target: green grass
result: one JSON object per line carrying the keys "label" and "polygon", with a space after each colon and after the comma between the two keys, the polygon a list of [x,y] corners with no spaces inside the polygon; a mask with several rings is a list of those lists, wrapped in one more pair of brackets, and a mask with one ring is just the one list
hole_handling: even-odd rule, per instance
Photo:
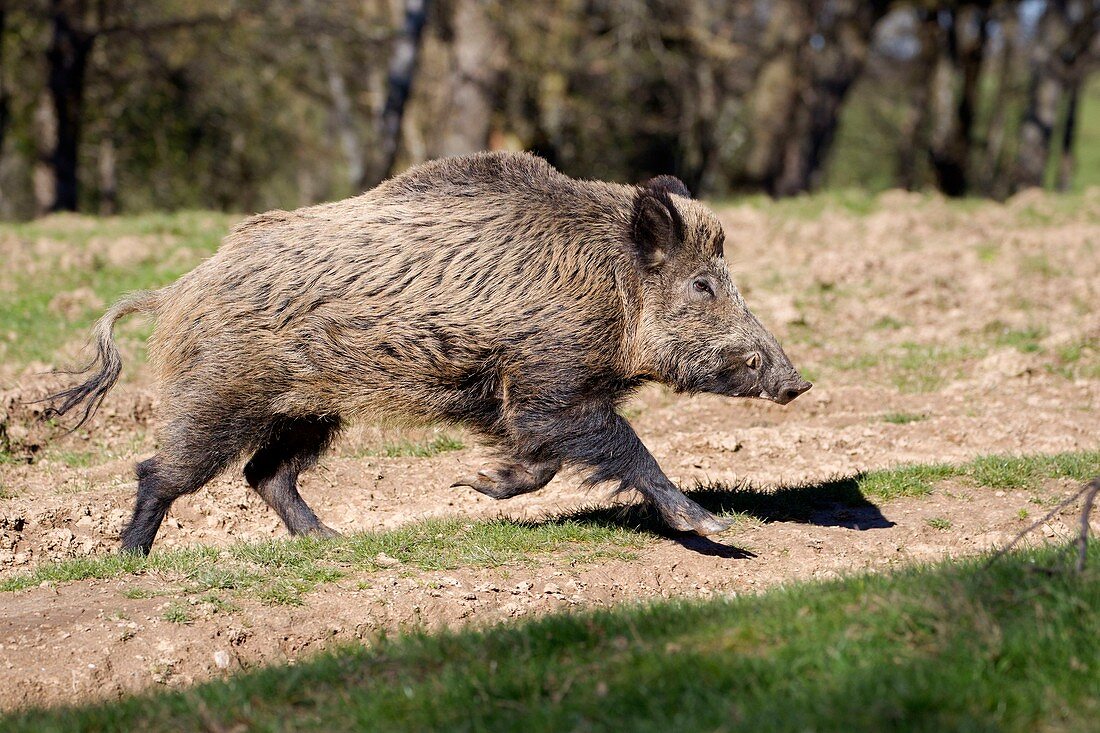
{"label": "green grass", "polygon": [[866,353],[850,356],[832,358],[826,361],[826,365],[839,371],[864,371],[878,366],[881,362],[881,355],[874,353]]}
{"label": "green grass", "polygon": [[1080,191],[1090,186],[1100,186],[1100,78],[1093,74],[1089,81],[1085,84],[1080,100],[1078,129],[1075,148],[1077,160],[1077,167],[1073,183],[1074,190]]}
{"label": "green grass", "polygon": [[863,474],[859,479],[859,489],[866,495],[885,500],[925,495],[931,492],[937,482],[958,475],[960,467],[946,464],[929,464],[905,466],[883,471],[874,471]]}
{"label": "green grass", "polygon": [[903,425],[925,420],[928,416],[922,413],[893,412],[895,413],[888,413],[883,416],[883,421],[892,424]]}
{"label": "green grass", "polygon": [[827,358],[824,362],[825,367],[838,371],[869,371],[881,368],[882,373],[899,391],[909,393],[926,393],[936,391],[950,380],[964,376],[967,361],[981,356],[985,353],[980,347],[967,345],[948,346],[907,341],[889,349],[859,352]]}
{"label": "green grass", "polygon": [[777,218],[807,221],[819,219],[826,212],[837,211],[858,216],[865,216],[878,210],[878,202],[874,192],[853,186],[828,188],[818,192],[780,199],[773,199],[764,195],[754,195],[739,199],[738,203],[751,205],[763,209]]}
{"label": "green grass", "polygon": [[983,262],[990,263],[995,261],[1001,255],[1001,250],[1000,243],[996,242],[987,242],[979,245],[976,249],[977,257]]}
{"label": "green grass", "polygon": [[168,591],[159,591],[143,588],[128,588],[121,591],[121,595],[127,599],[136,600],[152,598],[163,594]]}
{"label": "green grass", "polygon": [[1100,450],[1040,456],[988,456],[977,458],[965,466],[965,475],[983,487],[1007,490],[1034,488],[1041,480],[1051,478],[1064,478],[1083,481],[1100,474]]}
{"label": "green grass", "polygon": [[431,457],[443,453],[461,450],[465,447],[461,441],[447,434],[442,434],[427,442],[412,442],[406,441],[388,444],[383,447],[382,454],[389,458],[404,457],[416,457],[420,458]]}
{"label": "green grass", "polygon": [[952,347],[906,342],[901,345],[900,353],[891,355],[891,377],[896,387],[903,392],[925,393],[937,390],[950,379],[961,375],[961,366],[966,360],[980,355],[977,350],[966,346]]}
{"label": "green grass", "polygon": [[239,611],[239,607],[235,604],[226,600],[216,593],[212,592],[208,592],[199,599],[200,603],[205,604],[215,612],[218,613],[230,614]]}
{"label": "green grass", "polygon": [[864,575],[826,583],[803,583],[755,596],[705,601],[665,601],[432,635],[417,632],[377,640],[371,647],[347,646],[290,666],[272,667],[180,691],[160,691],[95,705],[18,712],[0,721],[9,733],[65,731],[284,730],[463,730],[798,731],[815,730],[1016,731],[1093,729],[1100,709],[1100,553],[1094,544],[1084,575],[1068,572],[1062,547],[1014,553],[986,567],[979,559],[914,568],[889,575]]}
{"label": "green grass", "polygon": [[176,602],[169,605],[162,615],[162,618],[166,621],[177,624],[189,624],[193,622],[190,612],[184,604]]}
{"label": "green grass", "polygon": [[878,330],[898,330],[904,327],[907,323],[889,315],[887,315],[880,318],[872,324],[872,328]]}
{"label": "green grass", "polygon": [[1095,338],[1083,338],[1058,347],[1055,351],[1055,361],[1047,367],[1052,372],[1070,379],[1100,379],[1100,345]]}
{"label": "green grass", "polygon": [[[214,590],[233,590],[273,604],[292,605],[302,603],[302,596],[321,584],[334,582],[353,572],[373,572],[388,566],[379,556],[388,556],[411,568],[423,570],[452,569],[467,566],[488,567],[529,562],[557,551],[566,551],[573,557],[587,561],[626,556],[646,539],[624,527],[574,521],[516,522],[502,519],[478,522],[451,520],[426,520],[385,532],[359,533],[331,540],[306,537],[237,544],[224,549],[196,547],[153,552],[147,559],[130,554],[112,554],[71,559],[41,565],[29,573],[10,576],[0,581],[0,591],[13,591],[36,586],[44,582],[61,583],[83,579],[153,574],[187,594],[199,594]],[[137,588],[135,597],[150,597],[156,593]]]}
{"label": "green grass", "polygon": [[96,455],[90,451],[68,450],[64,450],[53,449],[45,452],[43,458],[74,468],[86,468],[92,466],[96,460]]}
{"label": "green grass", "polygon": [[962,464],[928,464],[904,466],[882,471],[867,472],[858,478],[859,490],[865,495],[888,500],[900,496],[917,496],[930,493],[937,482],[951,478],[962,478],[974,486],[1004,490],[1035,488],[1043,479],[1069,479],[1084,481],[1100,474],[1100,450],[1049,455],[1023,456],[983,456]]}
{"label": "green grass", "polygon": [[[1061,270],[1053,264],[1045,253],[1042,253],[1023,257],[1020,262],[1020,269],[1023,274],[1039,276],[1045,278],[1050,278],[1057,277],[1063,274]],[[1049,224],[1049,215],[1042,220],[1037,222],[1038,225],[1045,226]],[[1024,209],[1025,213],[1031,209]]]}
{"label": "green grass", "polygon": [[994,345],[1001,347],[1009,347],[1014,348],[1022,353],[1037,353],[1042,351],[1041,340],[1047,336],[1047,330],[1042,327],[1032,326],[1021,329],[1014,329],[999,321],[988,323],[984,330],[986,334],[992,338]]}
{"label": "green grass", "polygon": [[[216,248],[233,217],[210,212],[185,212],[99,219],[57,216],[22,224],[0,224],[0,239],[66,243],[63,250],[35,256],[36,271],[12,270],[0,278],[0,323],[4,324],[0,340],[0,361],[20,366],[32,361],[53,362],[66,344],[83,339],[106,306],[126,292],[166,285],[185,273]],[[88,254],[94,244],[114,241],[124,237],[145,240],[147,251],[135,260],[114,263],[103,254]],[[104,305],[79,309],[70,319],[50,309],[51,299],[79,288],[90,288]]]}
{"label": "green grass", "polygon": [[945,518],[934,517],[926,519],[926,524],[930,527],[937,530],[944,531],[951,529],[953,525],[951,521]]}

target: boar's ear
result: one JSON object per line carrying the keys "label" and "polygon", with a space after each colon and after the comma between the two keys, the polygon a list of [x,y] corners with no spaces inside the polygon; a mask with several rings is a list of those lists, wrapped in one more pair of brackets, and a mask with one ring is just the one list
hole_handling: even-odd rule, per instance
{"label": "boar's ear", "polygon": [[636,253],[644,269],[655,269],[661,265],[671,250],[682,242],[684,225],[679,212],[669,194],[678,192],[663,185],[653,186],[655,182],[663,183],[668,180],[675,181],[685,193],[686,189],[677,179],[667,176],[662,176],[657,179],[653,179],[639,190],[634,199],[632,219],[632,235]]}
{"label": "boar's ear", "polygon": [[669,193],[687,198],[693,198],[687,187],[681,180],[674,176],[668,175],[660,175],[649,180],[644,186],[647,190],[658,191],[663,190]]}

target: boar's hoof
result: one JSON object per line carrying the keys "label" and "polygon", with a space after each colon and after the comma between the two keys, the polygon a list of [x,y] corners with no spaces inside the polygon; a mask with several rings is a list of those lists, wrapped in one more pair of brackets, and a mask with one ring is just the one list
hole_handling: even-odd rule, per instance
{"label": "boar's hoof", "polygon": [[325,539],[330,539],[339,537],[342,535],[337,531],[320,522],[318,522],[316,527],[314,527],[304,532],[303,534],[314,537]]}
{"label": "boar's hoof", "polygon": [[553,478],[561,466],[561,462],[552,460],[543,462],[529,461],[521,461],[506,463],[497,467],[480,470],[475,476],[460,480],[451,486],[468,486],[486,495],[496,499],[505,499],[519,495],[536,491],[547,485]]}
{"label": "boar's hoof", "polygon": [[494,469],[487,469],[481,470],[474,476],[462,478],[455,482],[452,487],[466,486],[495,499],[506,499],[530,491],[531,481],[529,476],[526,481],[513,470],[507,468],[502,470]]}
{"label": "boar's hoof", "polygon": [[720,533],[728,529],[731,525],[731,521],[717,517],[691,501],[689,505],[666,510],[660,507],[661,515],[669,527],[677,531],[691,532],[701,536],[706,536]]}
{"label": "boar's hoof", "polygon": [[711,515],[694,523],[692,529],[695,534],[702,536],[706,536],[720,533],[729,529],[732,523],[731,520],[723,519]]}

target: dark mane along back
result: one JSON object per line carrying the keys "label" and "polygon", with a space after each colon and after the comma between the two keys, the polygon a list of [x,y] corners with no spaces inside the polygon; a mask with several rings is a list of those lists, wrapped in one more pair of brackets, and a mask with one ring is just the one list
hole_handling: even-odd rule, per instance
{"label": "dark mane along back", "polygon": [[543,159],[527,152],[489,152],[457,157],[440,159],[417,166],[384,183],[379,187],[394,193],[404,191],[409,193],[431,191],[442,194],[459,195],[476,195],[495,191],[504,192],[513,192],[518,188],[543,188],[554,179],[569,180]]}

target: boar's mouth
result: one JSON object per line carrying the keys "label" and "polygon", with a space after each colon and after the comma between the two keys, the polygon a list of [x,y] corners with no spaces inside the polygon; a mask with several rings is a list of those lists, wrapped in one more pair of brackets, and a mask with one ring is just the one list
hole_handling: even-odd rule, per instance
{"label": "boar's mouth", "polygon": [[743,369],[727,369],[714,374],[703,374],[685,383],[676,385],[676,391],[691,393],[709,393],[729,397],[750,398],[763,397],[770,398],[755,374],[748,373]]}
{"label": "boar's mouth", "polygon": [[713,376],[703,377],[691,384],[678,386],[677,391],[693,393],[705,392],[729,397],[765,399],[781,405],[786,405],[811,388],[812,384],[802,378],[796,373],[780,380],[771,385],[765,385],[758,375],[749,373],[742,369],[724,371]]}

